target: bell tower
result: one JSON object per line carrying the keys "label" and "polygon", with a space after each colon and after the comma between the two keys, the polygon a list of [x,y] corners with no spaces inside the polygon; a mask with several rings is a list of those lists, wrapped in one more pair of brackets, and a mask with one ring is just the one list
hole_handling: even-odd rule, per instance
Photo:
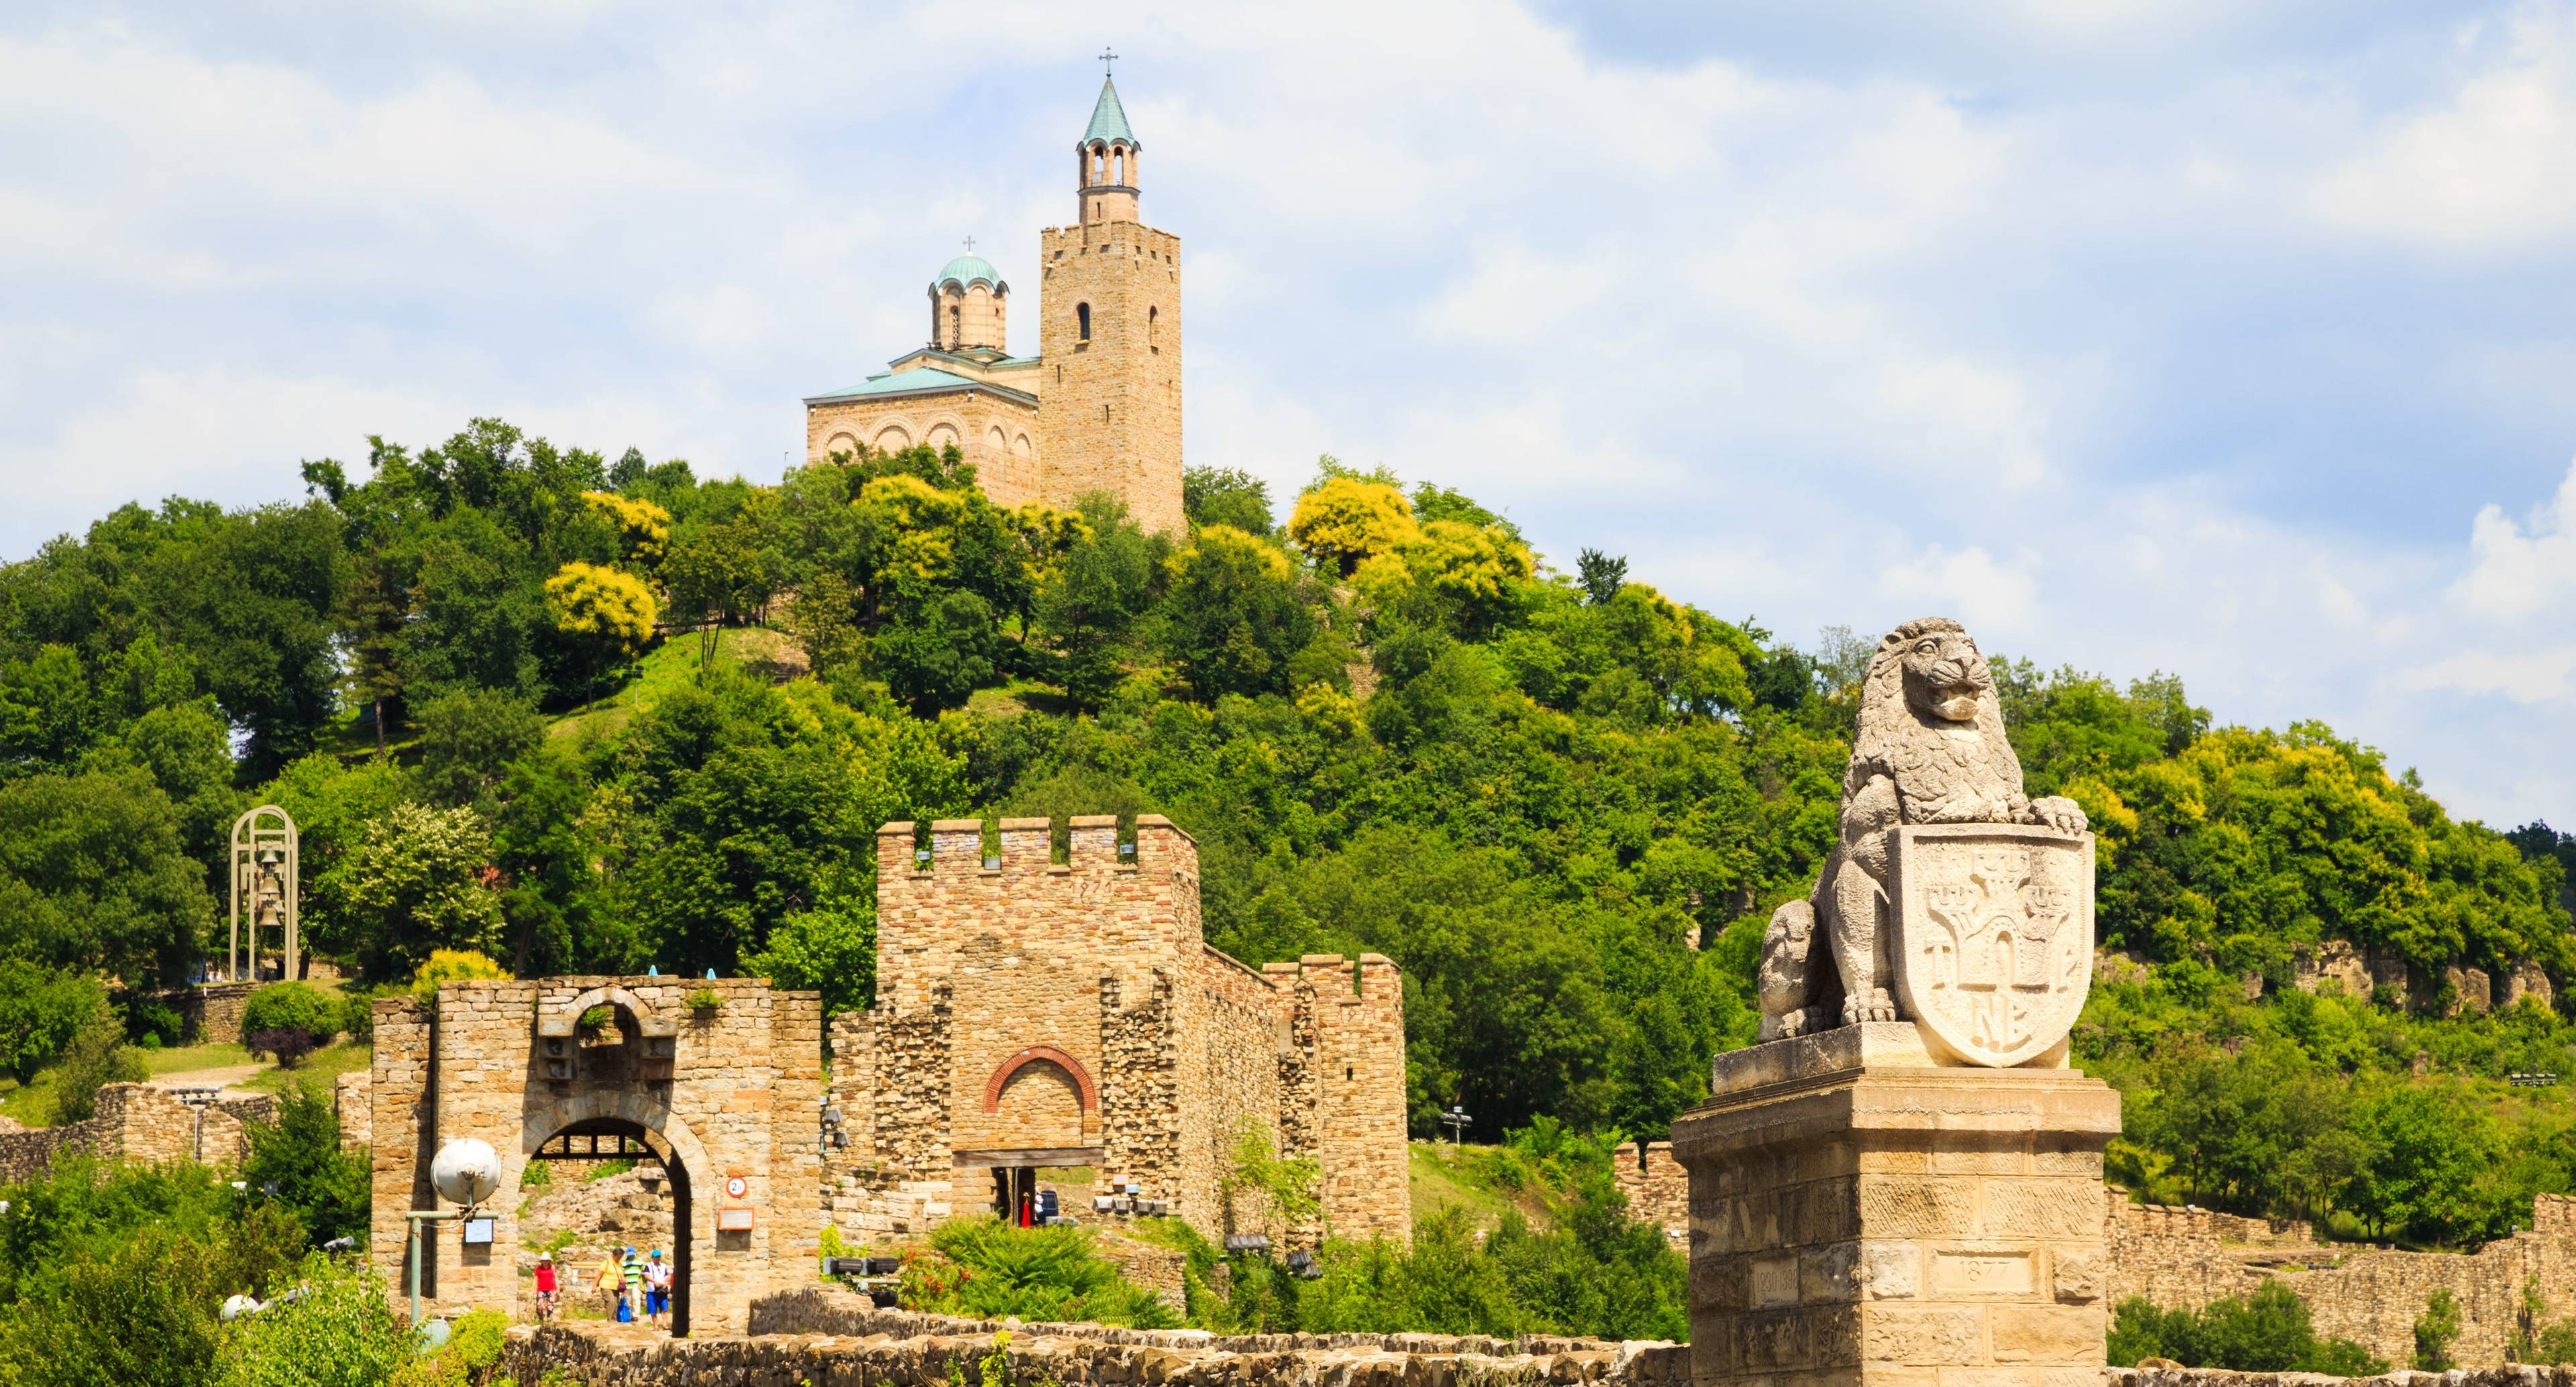
{"label": "bell tower", "polygon": [[1078,142],[1077,221],[1041,232],[1040,437],[1037,453],[1047,495],[1066,505],[1087,492],[1107,491],[1120,497],[1143,529],[1178,534],[1182,531],[1181,322],[1177,237],[1141,223],[1138,168],[1140,149],[1112,80],[1105,78],[1088,126]]}

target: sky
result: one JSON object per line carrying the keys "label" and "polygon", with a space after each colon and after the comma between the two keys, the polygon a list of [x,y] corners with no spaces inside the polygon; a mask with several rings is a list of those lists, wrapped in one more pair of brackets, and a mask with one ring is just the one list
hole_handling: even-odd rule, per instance
{"label": "sky", "polygon": [[365,460],[369,433],[418,447],[492,414],[565,444],[772,481],[803,444],[800,398],[856,383],[926,335],[923,286],[968,235],[1016,286],[1013,347],[1035,351],[1037,230],[1073,217],[1072,150],[1098,89],[1105,46],[1142,146],[1144,218],[1182,238],[1187,462],[1249,469],[1291,497],[1324,453],[1459,488],[1511,516],[1559,568],[1594,546],[1673,596],[1809,646],[1829,624],[1871,635],[1917,615],[1957,615],[1989,651],[2131,679],[2171,671],[2225,724],[2325,723],[2409,768],[2463,817],[2576,819],[2576,5],[2375,0],[1609,3],[606,4],[553,0],[157,5],[19,0],[0,23],[0,561],[128,502],[179,494],[243,506],[300,496],[300,459]]}

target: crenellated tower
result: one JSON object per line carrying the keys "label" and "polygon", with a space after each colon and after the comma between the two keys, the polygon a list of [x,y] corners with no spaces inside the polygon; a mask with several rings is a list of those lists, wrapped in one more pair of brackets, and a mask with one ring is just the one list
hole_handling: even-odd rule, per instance
{"label": "crenellated tower", "polygon": [[1148,531],[1182,532],[1181,311],[1177,236],[1143,225],[1139,206],[1139,142],[1129,124],[1113,82],[1105,79],[1088,127],[1078,143],[1077,221],[1041,232],[1040,433],[1037,451],[1049,496],[1070,499],[1101,490],[1120,496],[1134,519]]}

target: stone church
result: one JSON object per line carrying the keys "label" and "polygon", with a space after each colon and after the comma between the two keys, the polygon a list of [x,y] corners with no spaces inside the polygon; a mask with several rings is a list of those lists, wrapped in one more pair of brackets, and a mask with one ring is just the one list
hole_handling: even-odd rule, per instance
{"label": "stone church", "polygon": [[1140,222],[1140,147],[1112,82],[1105,80],[1077,151],[1078,216],[1074,224],[1040,231],[1039,352],[1011,356],[1006,331],[1011,288],[988,261],[971,253],[949,260],[928,285],[929,341],[858,385],[806,398],[808,461],[920,445],[959,447],[995,503],[1010,507],[1034,501],[1067,508],[1082,494],[1102,490],[1120,497],[1144,529],[1176,533],[1182,529],[1181,318],[1178,237]]}

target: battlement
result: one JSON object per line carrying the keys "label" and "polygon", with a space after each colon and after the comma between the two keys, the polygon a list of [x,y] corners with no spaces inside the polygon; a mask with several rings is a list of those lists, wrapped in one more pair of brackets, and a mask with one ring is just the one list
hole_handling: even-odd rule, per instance
{"label": "battlement", "polygon": [[915,821],[890,821],[877,830],[877,858],[881,881],[951,877],[1018,877],[1075,874],[1088,871],[1183,872],[1195,878],[1197,867],[1195,840],[1161,814],[1138,815],[1131,851],[1122,850],[1115,815],[1074,815],[1067,820],[1068,861],[1053,861],[1053,821],[1043,817],[999,819],[988,839],[984,819],[932,820],[926,835]]}
{"label": "battlement", "polygon": [[1148,261],[1175,262],[1180,237],[1135,221],[1112,221],[1101,223],[1043,228],[1040,233],[1042,260],[1048,264],[1087,253],[1144,253]]}

